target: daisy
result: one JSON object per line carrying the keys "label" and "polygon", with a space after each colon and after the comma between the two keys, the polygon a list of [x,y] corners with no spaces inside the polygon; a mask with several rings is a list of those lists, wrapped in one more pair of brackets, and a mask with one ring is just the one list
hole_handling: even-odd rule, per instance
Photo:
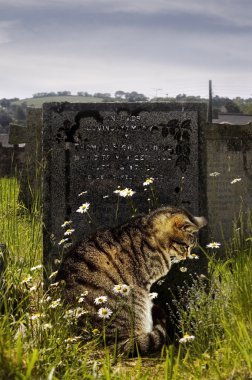
{"label": "daisy", "polygon": [[128,285],[124,284],[122,286],[121,293],[123,296],[127,296],[128,295],[130,291],[130,287]]}
{"label": "daisy", "polygon": [[67,238],[63,239],[61,239],[58,244],[59,245],[61,245],[69,241],[69,239]]}
{"label": "daisy", "polygon": [[65,227],[71,224],[73,222],[70,220],[68,221],[64,221],[64,223],[60,226],[64,228]]}
{"label": "daisy", "polygon": [[113,292],[116,294],[120,294],[125,296],[129,294],[130,290],[130,287],[128,285],[124,284],[118,284],[113,287]]}
{"label": "daisy", "polygon": [[67,236],[72,234],[75,230],[73,229],[68,229],[64,232],[64,236]]}
{"label": "daisy", "polygon": [[233,179],[230,183],[230,184],[234,184],[242,180],[240,179],[242,178],[237,178]]}
{"label": "daisy", "polygon": [[129,188],[126,188],[122,190],[118,189],[114,191],[114,193],[119,195],[120,196],[125,198],[127,197],[131,197],[135,194],[135,190],[134,192],[133,190]]}
{"label": "daisy", "polygon": [[47,278],[51,279],[56,276],[56,275],[58,272],[59,271],[55,271],[53,272],[52,272],[50,276]]}
{"label": "daisy", "polygon": [[193,253],[187,257],[189,257],[189,259],[197,259],[195,260],[199,259],[199,256]]}
{"label": "daisy", "polygon": [[212,172],[214,173],[210,173],[209,176],[214,177],[218,176],[221,174],[218,172]]}
{"label": "daisy", "polygon": [[36,271],[34,270],[41,269],[42,268],[42,264],[38,264],[40,265],[35,266],[30,269],[32,271]]}
{"label": "daisy", "polygon": [[179,270],[184,273],[187,272],[188,269],[185,267],[180,267]]}
{"label": "daisy", "polygon": [[79,197],[86,194],[87,192],[88,191],[84,191],[78,194]]}
{"label": "daisy", "polygon": [[153,293],[149,293],[149,296],[151,300],[157,298],[158,297],[158,293],[156,292],[151,292]]}
{"label": "daisy", "polygon": [[80,213],[82,214],[86,213],[88,210],[90,206],[90,203],[88,202],[84,203],[75,211]]}
{"label": "daisy", "polygon": [[53,288],[58,286],[60,283],[61,282],[57,282],[50,284],[49,287],[53,287]]}
{"label": "daisy", "polygon": [[146,182],[143,182],[143,186],[148,186],[154,182],[154,178],[152,177],[148,178],[144,181]]}
{"label": "daisy", "polygon": [[98,305],[106,302],[107,300],[107,296],[100,296],[96,298],[95,297],[94,303]]}
{"label": "daisy", "polygon": [[41,326],[43,330],[50,329],[53,327],[51,323],[46,323]]}
{"label": "daisy", "polygon": [[37,313],[30,316],[31,321],[32,320],[35,320],[41,317],[42,316],[44,316],[40,313]]}
{"label": "daisy", "polygon": [[75,336],[77,337],[70,337],[64,340],[64,342],[69,343],[74,343],[78,342],[81,338],[80,336]]}
{"label": "daisy", "polygon": [[205,246],[208,248],[213,248],[211,249],[215,248],[219,248],[221,244],[222,243],[215,242],[211,242],[213,243],[209,243],[209,244]]}
{"label": "daisy", "polygon": [[97,311],[99,312],[97,313],[99,317],[103,319],[107,319],[110,318],[110,317],[113,312],[109,308],[105,307],[106,308],[101,308]]}
{"label": "daisy", "polygon": [[114,293],[119,294],[121,293],[122,285],[120,284],[116,285],[113,287],[113,289]]}
{"label": "daisy", "polygon": [[74,309],[73,312],[73,316],[76,318],[80,318],[82,315],[87,314],[87,311],[80,307],[78,307]]}
{"label": "daisy", "polygon": [[194,335],[185,334],[180,340],[179,338],[179,342],[182,343],[186,343],[190,341],[192,341],[196,338],[195,337]]}
{"label": "daisy", "polygon": [[28,276],[20,283],[23,284],[27,284],[27,283],[31,282],[32,278],[32,276],[28,275],[30,276]]}
{"label": "daisy", "polygon": [[29,290],[31,292],[38,290],[37,289],[37,287],[36,286],[32,286]]}
{"label": "daisy", "polygon": [[50,303],[49,308],[55,309],[56,308],[57,308],[60,304],[61,299],[59,298],[56,300],[51,302],[51,305]]}
{"label": "daisy", "polygon": [[88,291],[87,290],[83,292],[83,294],[82,292],[80,296],[83,297],[87,296],[88,295]]}

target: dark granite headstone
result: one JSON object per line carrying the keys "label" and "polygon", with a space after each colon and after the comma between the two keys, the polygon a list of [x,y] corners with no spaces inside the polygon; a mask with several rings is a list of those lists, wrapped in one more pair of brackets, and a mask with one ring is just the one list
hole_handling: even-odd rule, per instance
{"label": "dark granite headstone", "polygon": [[16,145],[25,143],[25,153],[23,169],[21,174],[20,183],[20,189],[19,198],[29,209],[35,201],[39,201],[41,198],[41,182],[43,166],[41,155],[42,155],[41,151],[42,149],[41,144],[42,122],[42,112],[41,108],[27,108],[27,126],[25,127],[14,124],[10,124],[10,129],[9,142]]}
{"label": "dark granite headstone", "polygon": [[[205,146],[202,136],[205,123],[206,109],[205,104],[133,103],[79,104],[60,103],[52,103],[43,105],[43,157],[47,162],[44,177],[44,256],[46,265],[57,257],[59,249],[58,243],[63,237],[62,223],[66,220],[73,220],[74,235],[75,241],[90,234],[101,226],[112,226],[125,221],[132,216],[132,201],[138,212],[148,212],[151,204],[152,208],[164,205],[181,205],[196,215],[202,214],[206,215],[205,163]],[[148,201],[150,197],[148,190],[144,191],[143,183],[149,176],[154,178],[156,202]],[[119,186],[123,189],[127,187],[136,192],[131,199],[120,198],[118,211],[118,197],[114,192]],[[87,215],[76,212],[80,205],[86,202],[90,203],[89,212],[93,222]],[[78,195],[83,192],[88,192],[83,195]]]}

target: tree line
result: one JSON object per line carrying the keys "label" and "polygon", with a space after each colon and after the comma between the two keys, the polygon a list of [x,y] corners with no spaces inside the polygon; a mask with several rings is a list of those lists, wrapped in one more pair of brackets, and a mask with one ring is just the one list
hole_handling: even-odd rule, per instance
{"label": "tree line", "polygon": [[[179,94],[174,97],[159,97],[149,98],[143,94],[135,91],[127,92],[118,89],[114,94],[98,92],[93,94],[91,94],[85,91],[79,91],[76,96],[95,98],[99,98],[106,102],[135,102],[139,101],[144,102],[201,102],[208,103],[208,99],[200,96],[194,96],[183,94]],[[27,104],[25,101],[16,103],[20,98],[13,98],[9,99],[3,98],[0,101],[0,133],[7,133],[10,122],[16,122],[25,125]],[[252,114],[252,98],[245,99],[240,97],[238,97],[231,99],[227,97],[221,97],[217,95],[212,98],[213,114],[220,112]],[[42,98],[52,96],[73,96],[70,91],[60,91],[56,92],[42,92],[33,94],[33,98]]]}

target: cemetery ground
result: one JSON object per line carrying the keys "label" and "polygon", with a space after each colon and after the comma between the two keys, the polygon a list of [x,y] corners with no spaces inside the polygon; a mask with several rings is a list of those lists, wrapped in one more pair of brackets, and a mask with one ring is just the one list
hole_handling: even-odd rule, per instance
{"label": "cemetery ground", "polygon": [[57,286],[51,286],[50,295],[43,291],[42,260],[42,222],[40,205],[36,200],[29,211],[18,200],[19,185],[16,178],[1,178],[0,183],[0,242],[6,244],[7,250],[2,249],[0,263],[0,379],[15,379],[149,379],[252,379],[252,226],[246,234],[241,222],[238,227],[234,224],[234,234],[231,243],[223,242],[220,246],[212,244],[212,248],[202,248],[200,255],[207,255],[209,259],[207,276],[198,276],[190,289],[181,288],[181,295],[188,297],[184,308],[177,299],[178,313],[177,317],[178,332],[175,341],[160,353],[148,358],[129,358],[115,357],[113,348],[103,347],[102,340],[103,332],[94,331],[91,326],[84,331],[82,336],[77,336],[74,328],[79,315],[84,313],[85,304],[77,305],[76,309],[65,311],[58,294]]}

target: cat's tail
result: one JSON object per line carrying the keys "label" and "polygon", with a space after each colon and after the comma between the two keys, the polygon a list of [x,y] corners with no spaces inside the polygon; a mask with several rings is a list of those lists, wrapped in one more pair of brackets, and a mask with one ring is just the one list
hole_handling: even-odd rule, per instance
{"label": "cat's tail", "polygon": [[147,333],[143,333],[127,339],[119,344],[119,352],[127,355],[128,356],[134,356],[138,354],[142,356],[152,353],[161,349],[166,342],[166,331],[165,327],[161,324],[156,324],[151,332]]}

